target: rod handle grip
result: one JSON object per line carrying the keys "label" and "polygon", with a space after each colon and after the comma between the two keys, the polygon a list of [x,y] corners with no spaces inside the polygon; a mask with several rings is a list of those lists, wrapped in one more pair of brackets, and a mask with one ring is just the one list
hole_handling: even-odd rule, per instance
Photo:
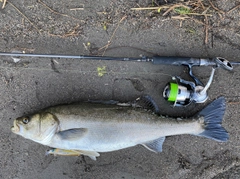
{"label": "rod handle grip", "polygon": [[162,56],[164,57],[160,56],[155,56],[157,57],[153,57],[152,60],[153,64],[160,65],[175,65],[179,66],[181,65],[185,65],[200,66],[200,59],[188,57],[174,57]]}

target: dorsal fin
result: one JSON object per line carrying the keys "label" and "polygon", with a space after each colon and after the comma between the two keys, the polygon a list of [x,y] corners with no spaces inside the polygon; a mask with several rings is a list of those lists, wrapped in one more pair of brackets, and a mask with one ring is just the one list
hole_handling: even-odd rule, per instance
{"label": "dorsal fin", "polygon": [[161,113],[160,112],[159,108],[157,104],[153,99],[152,97],[148,95],[145,95],[141,97],[136,100],[136,105],[140,106],[141,107],[152,111],[157,114]]}

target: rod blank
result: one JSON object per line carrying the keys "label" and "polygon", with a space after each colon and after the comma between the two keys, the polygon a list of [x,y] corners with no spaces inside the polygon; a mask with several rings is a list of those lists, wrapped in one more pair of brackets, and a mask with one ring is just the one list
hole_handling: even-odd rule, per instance
{"label": "rod blank", "polygon": [[[126,57],[115,57],[99,56],[95,56],[75,55],[71,55],[51,54],[34,54],[20,53],[16,53],[0,52],[0,56],[22,57],[32,57],[51,58],[57,58],[76,59],[81,59],[100,60],[104,60],[123,61],[128,61],[147,62],[152,62],[153,64],[164,65],[182,65],[201,66],[211,66],[216,65],[216,62],[212,59],[205,59],[186,57],[174,57],[158,56],[149,58],[149,57],[130,58]],[[240,65],[240,62],[231,62],[232,65]]]}

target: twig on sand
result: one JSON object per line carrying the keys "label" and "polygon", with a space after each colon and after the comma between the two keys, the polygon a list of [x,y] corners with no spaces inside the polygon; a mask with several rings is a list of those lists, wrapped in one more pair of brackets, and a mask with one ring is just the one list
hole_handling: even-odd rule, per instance
{"label": "twig on sand", "polygon": [[235,10],[240,7],[240,4],[234,7],[225,13],[229,13]]}
{"label": "twig on sand", "polygon": [[84,10],[84,8],[72,8],[69,10],[73,11],[80,10]]}
{"label": "twig on sand", "polygon": [[41,33],[41,32],[34,23],[30,21],[28,17],[21,12],[16,6],[9,1],[8,2],[18,13],[24,17],[24,19],[25,19],[39,32],[37,33]]}
{"label": "twig on sand", "polygon": [[173,5],[170,7],[169,8],[164,14],[163,12],[163,16],[165,16],[170,12],[176,8],[181,7],[183,7],[187,9],[191,9],[189,7],[182,4],[177,4]]}
{"label": "twig on sand", "polygon": [[80,4],[78,5],[82,7],[71,8],[70,11],[84,10],[84,4]]}
{"label": "twig on sand", "polygon": [[201,13],[203,14],[197,13],[189,13],[186,15],[190,15],[201,16],[212,16],[212,14],[207,14]]}
{"label": "twig on sand", "polygon": [[203,10],[204,8],[205,10],[205,7],[202,2],[201,0],[198,0],[198,5],[199,3]]}
{"label": "twig on sand", "polygon": [[190,17],[188,16],[172,16],[171,19],[183,20],[190,19]]}
{"label": "twig on sand", "polygon": [[167,9],[165,13],[162,15],[165,16],[170,12],[176,8],[181,7],[188,9],[190,9],[189,7],[183,4],[176,4],[172,5],[172,4],[170,5],[166,5],[154,7],[145,7],[131,8],[131,10],[135,10],[139,11],[142,10],[156,10]]}
{"label": "twig on sand", "polygon": [[76,25],[73,29],[74,30],[70,30],[69,32],[62,35],[53,34],[49,32],[47,33],[51,36],[63,38],[65,38],[73,36],[77,36],[79,33],[80,32],[76,30],[78,29],[80,25]]}
{"label": "twig on sand", "polygon": [[114,31],[107,44],[104,46],[98,49],[98,51],[100,51],[104,49],[102,56],[104,56],[105,53],[107,49],[110,45],[112,42],[113,37],[114,39],[115,34],[121,23],[121,22],[127,18],[127,16],[123,16],[125,17],[122,17],[120,21],[118,22],[117,26]]}
{"label": "twig on sand", "polygon": [[235,105],[240,103],[239,101],[234,101],[230,102],[226,102],[231,105]]}
{"label": "twig on sand", "polygon": [[[170,12],[176,9],[177,8],[181,7],[186,9],[190,9],[191,8],[183,4],[175,4],[173,5],[167,5],[155,7],[143,7],[135,8],[131,8],[131,10],[156,10],[167,9],[166,12],[164,12],[162,16],[165,16]],[[206,14],[204,13],[200,14],[202,13],[197,13],[187,12],[186,15],[204,16],[213,16],[210,14]]]}
{"label": "twig on sand", "polygon": [[78,21],[84,22],[84,20],[79,19],[66,14],[58,12],[54,10],[44,3],[43,4],[42,0],[37,0],[37,2],[41,4],[45,7],[50,11],[55,14],[70,18],[71,18]]}
{"label": "twig on sand", "polygon": [[[4,9],[6,5],[7,1],[8,0],[3,0],[2,10],[3,9]],[[1,0],[1,2],[2,2],[2,1]]]}
{"label": "twig on sand", "polygon": [[131,10],[138,10],[136,11],[145,10],[157,10],[163,8],[163,9],[168,8],[170,7],[168,6],[160,6],[156,7],[141,7],[135,8],[131,8]]}
{"label": "twig on sand", "polygon": [[202,25],[207,26],[207,24],[201,21],[191,17],[190,19],[196,22],[197,23],[201,24]]}
{"label": "twig on sand", "polygon": [[213,4],[211,1],[212,0],[208,0],[208,1],[212,7],[214,9],[222,14],[225,14],[225,12],[219,9],[215,6]]}
{"label": "twig on sand", "polygon": [[205,39],[204,42],[206,46],[208,43],[208,37],[209,25],[208,18],[209,17],[205,16],[205,24],[206,22],[205,29]]}

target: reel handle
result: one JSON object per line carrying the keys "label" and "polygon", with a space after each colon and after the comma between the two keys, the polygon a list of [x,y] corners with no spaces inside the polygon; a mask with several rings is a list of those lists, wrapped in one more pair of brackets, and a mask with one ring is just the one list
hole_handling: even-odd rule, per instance
{"label": "reel handle", "polygon": [[217,57],[213,60],[215,60],[217,67],[223,67],[221,68],[225,69],[229,71],[232,71],[233,70],[233,66],[232,65],[229,61],[224,58],[220,57]]}

